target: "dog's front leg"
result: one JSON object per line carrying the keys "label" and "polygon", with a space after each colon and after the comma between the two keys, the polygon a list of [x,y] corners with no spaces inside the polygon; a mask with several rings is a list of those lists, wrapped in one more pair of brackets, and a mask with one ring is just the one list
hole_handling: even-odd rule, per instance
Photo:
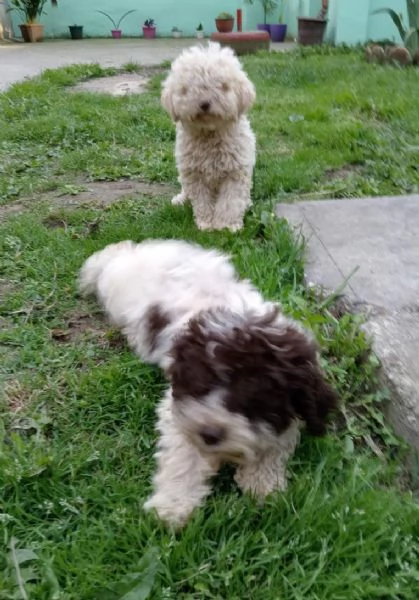
{"label": "dog's front leg", "polygon": [[192,206],[195,223],[200,230],[208,230],[213,229],[214,199],[212,193],[202,180],[201,176],[197,173],[182,175],[182,185],[183,192],[190,201]]}
{"label": "dog's front leg", "polygon": [[251,175],[244,173],[239,173],[233,178],[227,178],[220,187],[219,194],[215,203],[213,221],[213,229],[222,229],[226,228],[234,232],[240,230],[243,226],[244,215],[247,209],[251,204],[250,190],[251,184]]}
{"label": "dog's front leg", "polygon": [[235,475],[235,480],[242,491],[253,495],[259,499],[263,499],[270,493],[274,491],[285,491],[287,486],[287,463],[289,459],[293,454],[300,438],[299,429],[299,424],[296,420],[282,435],[280,435],[270,449],[264,452],[257,461],[241,465],[237,469]]}
{"label": "dog's front leg", "polygon": [[197,450],[183,435],[178,428],[171,412],[172,397],[168,391],[159,409],[159,418],[158,429],[161,436],[158,443],[157,460],[157,471],[153,479],[154,487],[154,492],[144,506],[146,510],[155,509],[160,519],[177,529],[184,526],[194,509],[201,505],[204,499],[211,492],[210,479],[218,471],[218,464],[211,463],[200,454]]}

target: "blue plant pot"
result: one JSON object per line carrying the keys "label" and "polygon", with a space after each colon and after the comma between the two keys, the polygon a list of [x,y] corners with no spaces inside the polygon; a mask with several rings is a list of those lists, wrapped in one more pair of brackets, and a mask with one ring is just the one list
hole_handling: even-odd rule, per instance
{"label": "blue plant pot", "polygon": [[285,24],[271,24],[270,27],[270,36],[272,41],[275,42],[284,42],[286,35],[287,29],[287,25]]}
{"label": "blue plant pot", "polygon": [[257,24],[257,29],[260,31],[267,31],[270,35],[270,25],[268,24]]}

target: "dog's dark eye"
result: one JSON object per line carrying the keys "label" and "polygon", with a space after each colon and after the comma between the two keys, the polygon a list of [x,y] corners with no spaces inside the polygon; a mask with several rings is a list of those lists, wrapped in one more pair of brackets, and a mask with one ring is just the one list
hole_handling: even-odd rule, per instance
{"label": "dog's dark eye", "polygon": [[225,83],[222,83],[221,87],[224,92],[228,92],[230,89],[230,88],[229,84],[224,82]]}
{"label": "dog's dark eye", "polygon": [[181,95],[186,95],[188,90],[186,86],[182,86],[180,91],[181,93]]}

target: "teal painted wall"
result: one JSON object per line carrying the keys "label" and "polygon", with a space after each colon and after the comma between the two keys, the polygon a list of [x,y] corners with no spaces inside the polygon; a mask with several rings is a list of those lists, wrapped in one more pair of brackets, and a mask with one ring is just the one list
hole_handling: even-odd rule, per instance
{"label": "teal painted wall", "polygon": [[[389,39],[397,43],[401,43],[401,39],[397,29],[389,16],[385,14],[383,15],[371,15],[368,23],[367,34],[367,39],[377,40],[384,39]],[[402,13],[405,24],[406,26],[408,22],[407,17],[406,0],[370,0],[370,10],[373,11],[382,8],[392,8],[398,13]]]}
{"label": "teal painted wall", "polygon": [[[192,37],[198,24],[202,22],[207,35],[216,30],[214,20],[219,12],[228,11],[235,15],[237,8],[243,8],[243,29],[255,31],[257,23],[263,23],[263,10],[258,0],[251,6],[244,0],[174,0],[103,0],[58,0],[58,6],[53,8],[48,0],[46,7],[46,13],[41,20],[45,27],[45,37],[69,37],[68,25],[83,24],[85,35],[91,37],[103,37],[110,36],[111,24],[103,15],[98,14],[96,10],[102,10],[112,15],[117,21],[123,13],[133,8],[137,11],[125,18],[120,27],[124,36],[142,36],[142,24],[146,18],[154,18],[157,25],[157,35],[170,37],[172,26],[181,28],[185,37]],[[370,15],[371,11],[381,7],[390,7],[406,16],[406,0],[329,0],[328,26],[326,33],[326,40],[332,43],[354,44],[372,39],[394,39],[398,44],[401,40],[396,29],[388,15]],[[296,38],[298,29],[298,16],[316,17],[320,9],[322,0],[287,0],[285,14],[289,37]],[[22,20],[14,12],[13,21],[15,34],[19,31],[17,26]],[[279,8],[268,18],[268,22],[278,22]]]}
{"label": "teal painted wall", "polygon": [[[127,10],[135,9],[136,12],[126,17],[122,22],[120,26],[125,36],[137,36],[142,35],[142,26],[145,19],[154,18],[159,36],[169,36],[174,25],[183,30],[184,36],[193,36],[196,28],[201,21],[206,32],[210,33],[215,30],[214,18],[222,11],[228,11],[235,15],[241,4],[241,0],[211,0],[211,2],[200,0],[137,0],[57,0],[58,6],[53,8],[48,0],[46,7],[46,13],[41,20],[45,27],[45,37],[56,37],[69,36],[68,26],[75,24],[83,25],[85,35],[91,37],[101,37],[110,36],[110,31],[113,27],[110,21],[95,11],[102,10],[110,14],[116,22]],[[14,15],[14,24],[21,22],[18,16]]]}

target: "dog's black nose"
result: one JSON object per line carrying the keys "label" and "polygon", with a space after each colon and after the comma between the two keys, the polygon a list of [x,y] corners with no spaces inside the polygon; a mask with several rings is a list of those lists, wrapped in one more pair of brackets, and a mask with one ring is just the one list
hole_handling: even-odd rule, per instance
{"label": "dog's black nose", "polygon": [[200,431],[200,436],[206,445],[211,446],[218,444],[222,440],[224,436],[224,432],[222,428],[216,425],[205,425]]}
{"label": "dog's black nose", "polygon": [[210,107],[210,103],[208,102],[204,102],[200,104],[200,108],[203,112],[207,112],[208,111]]}

